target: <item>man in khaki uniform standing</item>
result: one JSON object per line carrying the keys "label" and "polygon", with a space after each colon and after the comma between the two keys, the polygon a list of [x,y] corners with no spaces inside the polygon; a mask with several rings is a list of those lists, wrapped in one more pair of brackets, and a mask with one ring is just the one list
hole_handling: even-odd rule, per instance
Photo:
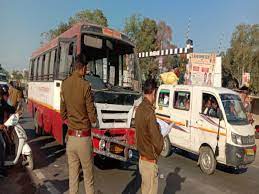
{"label": "man in khaki uniform standing", "polygon": [[68,158],[69,174],[69,188],[70,194],[78,193],[79,185],[79,181],[80,163],[83,170],[85,190],[87,194],[94,194],[94,183],[93,170],[92,151],[91,130],[91,126],[96,123],[96,112],[89,82],[84,79],[86,72],[87,68],[81,55],[76,56],[76,60],[74,68],[75,70],[71,76],[63,81],[61,92],[61,113],[62,119],[68,121],[68,138],[66,150]]}
{"label": "man in khaki uniform standing", "polygon": [[9,95],[8,100],[8,104],[12,107],[13,107],[14,110],[12,111],[16,111],[16,110],[18,106],[20,102],[21,104],[22,96],[21,91],[18,90],[14,85],[13,81],[12,80],[9,84],[9,89],[8,91]]}
{"label": "man in khaki uniform standing", "polygon": [[158,123],[157,123],[155,115],[155,108],[153,107],[156,97],[157,83],[152,79],[148,79],[144,84],[144,99],[137,109],[135,117],[136,129],[137,148],[139,152],[140,156],[139,163],[139,168],[142,179],[141,190],[142,194],[158,194],[158,170],[157,161],[160,154],[163,148],[163,137],[161,134]]}

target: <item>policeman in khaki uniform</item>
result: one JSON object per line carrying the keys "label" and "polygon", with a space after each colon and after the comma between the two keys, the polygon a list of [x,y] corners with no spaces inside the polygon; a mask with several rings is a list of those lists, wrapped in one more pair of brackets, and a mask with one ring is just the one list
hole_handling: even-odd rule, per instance
{"label": "policeman in khaki uniform", "polygon": [[17,108],[22,99],[22,92],[17,89],[14,85],[14,83],[12,80],[9,84],[9,88],[8,93],[9,93],[8,104],[13,107],[14,111],[13,109],[13,113]]}
{"label": "policeman in khaki uniform", "polygon": [[94,104],[93,98],[91,92],[91,87],[88,81],[83,78],[86,74],[87,68],[82,55],[77,55],[74,68],[75,70],[71,76],[64,80],[62,85],[61,92],[61,113],[62,119],[68,121],[68,138],[66,150],[68,158],[69,174],[69,188],[70,194],[78,193],[79,185],[79,181],[80,163],[83,170],[85,190],[87,194],[94,194],[94,183],[93,170],[92,151],[91,130],[91,126],[96,124],[96,110]]}
{"label": "policeman in khaki uniform", "polygon": [[139,106],[136,112],[135,118],[136,130],[137,148],[139,152],[140,156],[139,163],[139,169],[142,179],[141,190],[142,194],[158,194],[158,170],[157,161],[160,154],[163,148],[163,137],[161,134],[155,115],[155,108],[153,107],[156,97],[157,83],[152,79],[148,79],[144,84],[144,100]]}

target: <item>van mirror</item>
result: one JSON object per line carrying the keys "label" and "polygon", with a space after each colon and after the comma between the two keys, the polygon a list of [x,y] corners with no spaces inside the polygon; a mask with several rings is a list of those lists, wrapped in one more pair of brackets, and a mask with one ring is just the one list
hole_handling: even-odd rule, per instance
{"label": "van mirror", "polygon": [[223,114],[221,109],[219,109],[217,114],[220,121],[223,120]]}

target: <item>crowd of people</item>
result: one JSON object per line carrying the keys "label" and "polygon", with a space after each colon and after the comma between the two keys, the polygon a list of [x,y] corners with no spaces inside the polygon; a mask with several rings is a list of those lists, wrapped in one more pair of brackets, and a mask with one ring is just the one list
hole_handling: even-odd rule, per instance
{"label": "crowd of people", "polygon": [[4,177],[8,175],[7,174],[4,166],[4,162],[6,157],[6,153],[7,143],[10,143],[10,138],[7,130],[5,126],[4,127],[4,123],[9,117],[9,116],[17,111],[21,111],[22,110],[22,106],[23,98],[22,91],[17,88],[14,82],[11,81],[8,85],[3,85],[0,89],[0,177]]}

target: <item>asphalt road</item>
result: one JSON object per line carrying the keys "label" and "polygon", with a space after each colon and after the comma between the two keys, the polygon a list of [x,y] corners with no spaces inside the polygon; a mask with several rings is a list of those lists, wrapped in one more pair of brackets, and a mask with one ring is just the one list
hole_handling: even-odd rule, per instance
{"label": "asphalt road", "polygon": [[[180,150],[176,150],[169,158],[161,158],[159,162],[160,179],[159,180],[159,193],[164,194],[184,193],[203,194],[209,194],[213,193],[217,194],[224,193],[250,193],[259,193],[259,156],[257,156],[256,161],[245,170],[240,171],[236,171],[232,169],[219,166],[215,173],[209,176],[202,173],[197,165],[195,157]],[[68,173],[66,156],[65,152],[65,148],[59,145],[49,136],[35,137],[32,128],[32,119],[26,115],[21,121],[30,138],[29,143],[33,151],[35,162],[35,170],[28,171],[18,165],[9,169],[9,174],[8,178],[0,179],[0,193],[7,194],[24,193],[28,194],[33,193],[47,194],[48,193],[68,193]],[[111,161],[106,162],[110,165],[103,166],[100,162],[96,161],[95,172],[95,186],[97,193],[110,194],[127,194],[140,193],[140,177],[135,166],[130,166],[123,163]],[[81,175],[80,182],[80,193],[85,193]],[[257,144],[259,147],[259,142],[257,139]]]}

